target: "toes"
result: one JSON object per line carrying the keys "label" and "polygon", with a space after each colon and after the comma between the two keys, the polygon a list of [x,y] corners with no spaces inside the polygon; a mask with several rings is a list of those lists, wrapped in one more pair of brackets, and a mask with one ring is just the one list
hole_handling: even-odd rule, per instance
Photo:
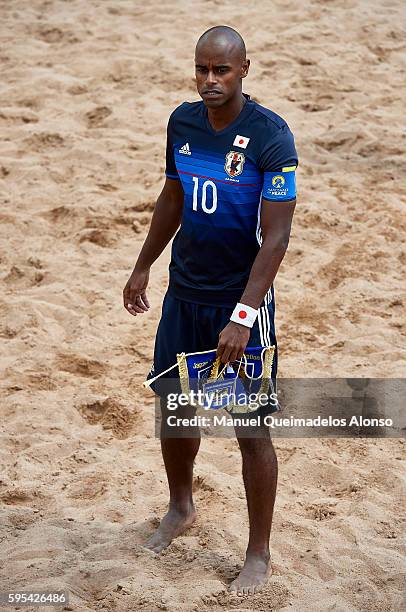
{"label": "toes", "polygon": [[242,586],[239,584],[232,583],[229,588],[229,592],[240,597],[246,596],[253,595],[261,591],[264,585],[260,584],[247,586]]}
{"label": "toes", "polygon": [[167,546],[165,545],[155,545],[152,549],[154,553],[158,554],[159,553]]}
{"label": "toes", "polygon": [[161,542],[157,542],[153,539],[150,540],[149,540],[144,544],[144,548],[155,554],[157,554],[161,552],[167,545],[167,543]]}
{"label": "toes", "polygon": [[156,555],[156,553],[154,549],[146,545],[145,545],[141,547],[143,548],[143,549],[149,553],[154,556]]}
{"label": "toes", "polygon": [[229,588],[230,593],[234,594],[235,595],[242,596],[242,587],[237,583],[239,582],[236,581],[232,582]]}

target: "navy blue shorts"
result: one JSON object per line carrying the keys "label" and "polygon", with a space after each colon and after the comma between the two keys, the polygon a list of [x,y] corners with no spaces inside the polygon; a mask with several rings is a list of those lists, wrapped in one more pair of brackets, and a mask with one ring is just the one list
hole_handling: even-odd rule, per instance
{"label": "navy blue shorts", "polygon": [[[228,307],[201,305],[177,299],[167,292],[163,301],[161,318],[157,331],[154,352],[154,362],[147,378],[153,378],[177,362],[177,353],[190,353],[216,349],[219,341],[219,334],[229,322],[233,309]],[[274,304],[273,293],[269,292],[269,298],[265,299],[259,310],[259,314],[251,330],[248,346],[276,346],[272,370],[272,379],[276,381],[277,365],[277,347],[274,324]],[[151,386],[154,392],[162,397],[170,393],[180,393],[178,368],[174,367],[171,371],[157,379]]]}

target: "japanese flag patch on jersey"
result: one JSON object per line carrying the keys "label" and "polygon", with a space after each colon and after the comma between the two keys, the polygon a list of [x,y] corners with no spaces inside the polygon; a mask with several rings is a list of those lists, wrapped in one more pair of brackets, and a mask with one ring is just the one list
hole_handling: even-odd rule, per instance
{"label": "japanese flag patch on jersey", "polygon": [[246,148],[251,138],[239,135],[236,135],[235,140],[234,138],[233,146],[237,146],[244,149]]}

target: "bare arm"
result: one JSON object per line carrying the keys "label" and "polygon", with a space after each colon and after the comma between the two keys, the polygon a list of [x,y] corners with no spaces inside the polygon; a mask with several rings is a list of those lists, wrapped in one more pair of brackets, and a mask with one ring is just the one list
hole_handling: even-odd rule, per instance
{"label": "bare arm", "polygon": [[261,231],[263,239],[261,247],[253,264],[245,290],[241,298],[241,302],[254,308],[258,309],[275,278],[288,246],[292,222],[296,201],[282,202],[262,200],[261,215]]}
{"label": "bare arm", "polygon": [[166,178],[165,184],[157,200],[149,230],[131,275],[123,291],[124,306],[129,313],[135,316],[148,310],[149,304],[146,294],[146,290],[148,285],[150,268],[162,252],[174,235],[180,225],[182,214],[184,192],[180,181]]}
{"label": "bare arm", "polygon": [[[253,263],[247,284],[241,299],[241,303],[258,309],[275,278],[288,246],[292,220],[296,204],[296,200],[285,202],[262,200],[261,213],[261,229],[263,240],[261,247]],[[250,328],[230,321],[220,334],[217,354],[223,363],[231,362],[242,357],[250,336]]]}
{"label": "bare arm", "polygon": [[175,180],[166,178],[165,184],[158,198],[155,206],[148,233],[134,268],[143,269],[149,269],[162,252],[174,235],[180,224],[182,213],[184,192],[180,180]]}

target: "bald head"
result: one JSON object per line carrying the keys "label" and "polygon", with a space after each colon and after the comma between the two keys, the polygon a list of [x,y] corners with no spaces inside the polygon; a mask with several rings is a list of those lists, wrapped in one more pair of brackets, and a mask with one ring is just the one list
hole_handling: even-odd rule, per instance
{"label": "bald head", "polygon": [[246,57],[246,51],[244,42],[240,34],[232,28],[227,26],[215,26],[202,34],[197,43],[195,53],[195,72],[197,89],[207,107],[216,108],[226,105],[239,105],[242,99],[242,79],[246,77],[248,73],[250,62]]}
{"label": "bald head", "polygon": [[208,47],[215,52],[219,51],[227,53],[230,57],[237,58],[241,61],[246,60],[246,49],[244,41],[240,34],[231,27],[221,25],[210,28],[201,35],[196,45],[196,53],[203,48]]}

